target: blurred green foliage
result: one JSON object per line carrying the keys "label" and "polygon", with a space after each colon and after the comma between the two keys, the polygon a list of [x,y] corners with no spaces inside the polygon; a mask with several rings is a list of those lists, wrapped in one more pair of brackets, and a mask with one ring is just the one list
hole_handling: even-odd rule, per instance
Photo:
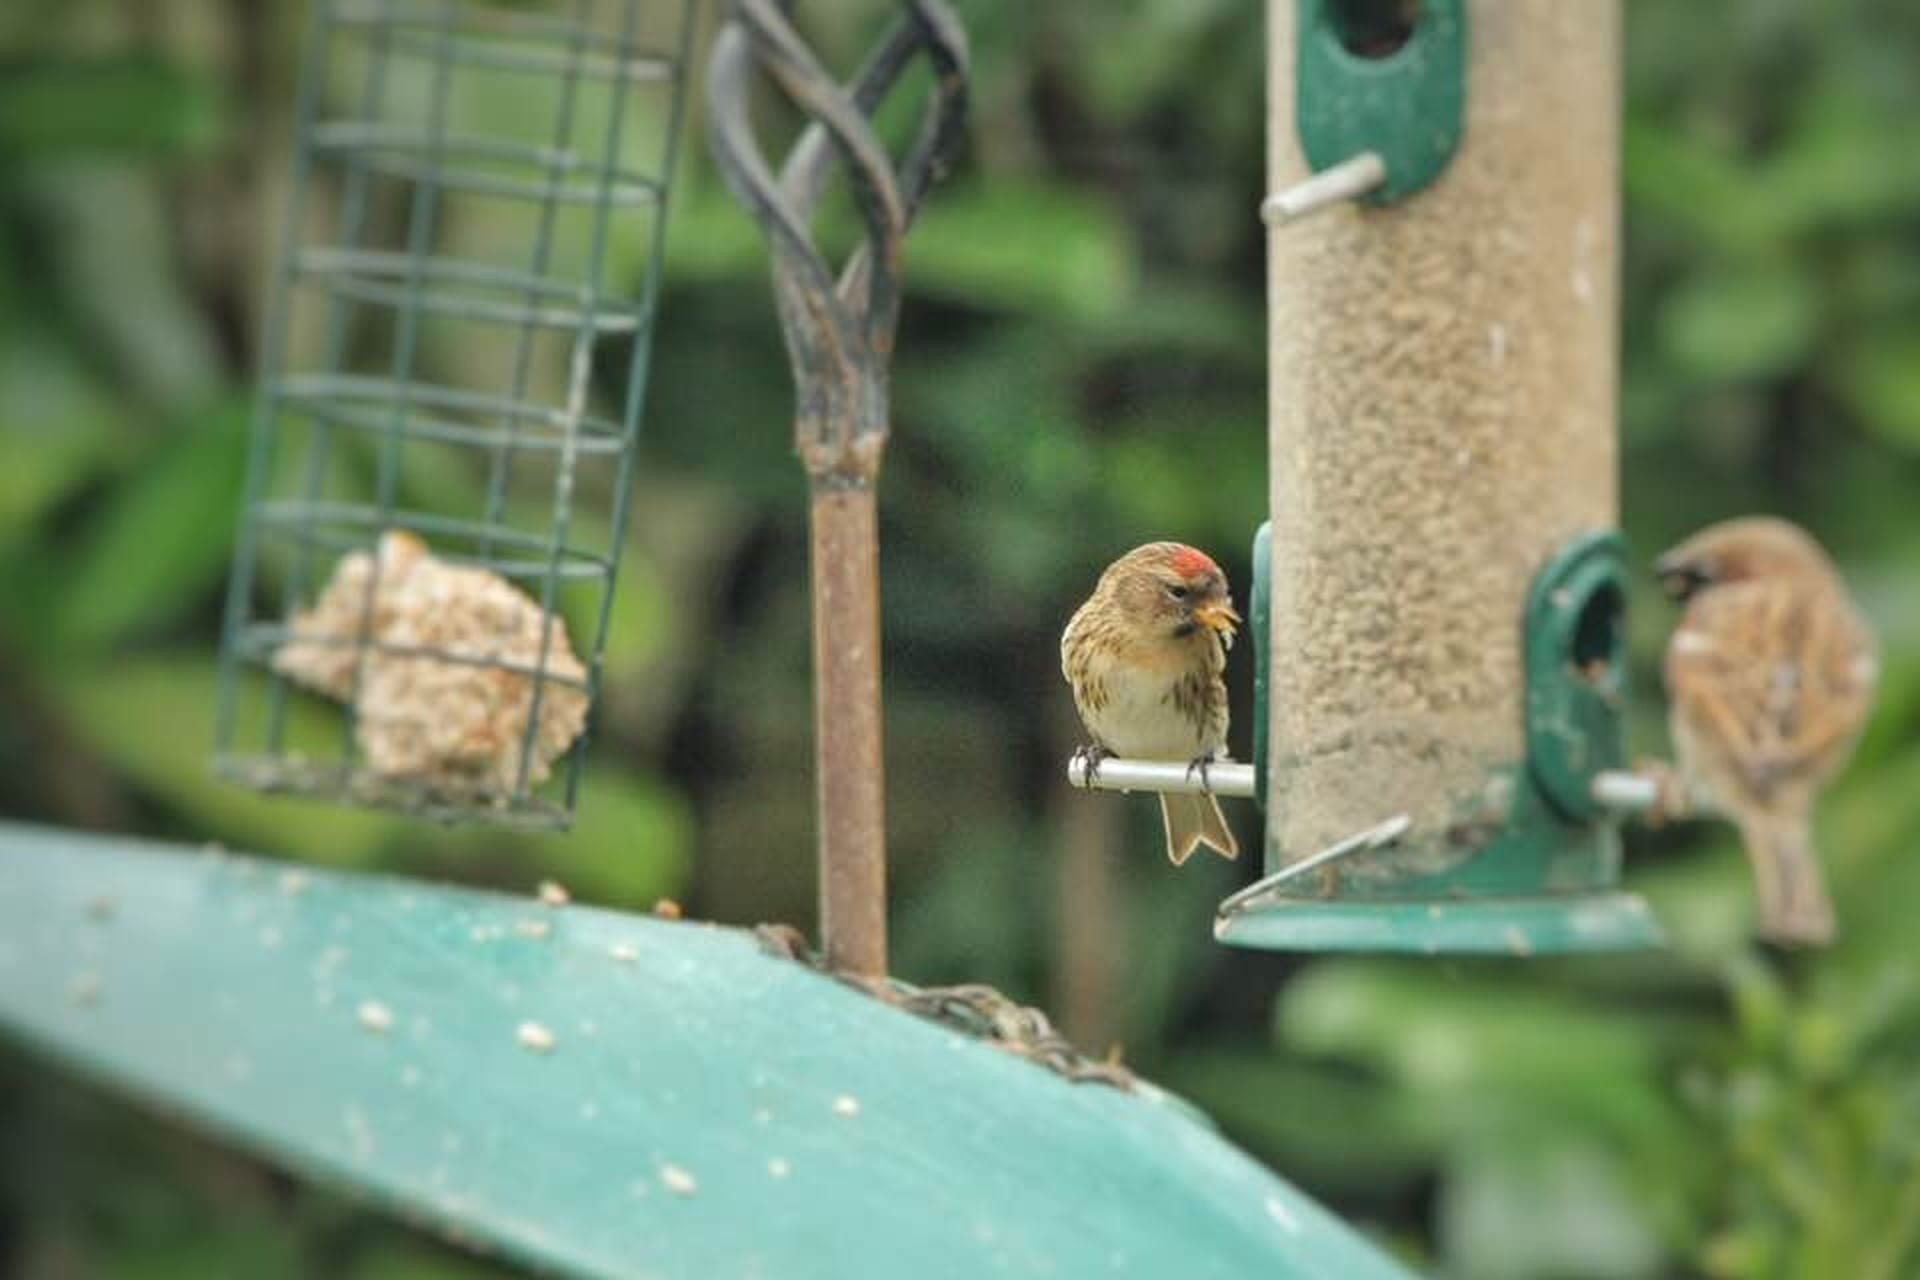
{"label": "blurred green foliage", "polygon": [[[1152,535],[1209,545],[1243,584],[1249,535],[1265,509],[1260,43],[1254,6],[1213,0],[1036,5],[968,4],[978,94],[970,157],[912,236],[883,517],[896,966],[912,980],[985,979],[1055,1007],[1095,1051],[1117,1038],[1141,1067],[1196,1099],[1241,1142],[1436,1273],[1468,1280],[1705,1277],[1890,1280],[1920,1275],[1920,980],[1911,945],[1920,889],[1920,315],[1920,11],[1894,0],[1629,5],[1623,420],[1625,524],[1641,557],[1714,517],[1767,508],[1807,522],[1835,548],[1881,631],[1886,682],[1874,726],[1820,827],[1847,932],[1830,954],[1782,957],[1751,946],[1745,869],[1728,833],[1708,826],[1636,836],[1630,875],[1671,927],[1671,953],[1611,960],[1445,963],[1221,954],[1204,925],[1232,870],[1161,866],[1144,807],[1063,795],[1054,779],[1074,732],[1054,667],[1057,628],[1106,558]],[[7,816],[238,844],[304,858],[523,888],[556,874],[584,898],[642,907],[664,893],[723,921],[809,918],[812,852],[803,501],[788,441],[789,389],[757,236],[688,145],[673,226],[643,465],[601,720],[576,832],[549,838],[448,829],[238,792],[206,772],[219,601],[234,511],[261,270],[279,191],[297,30],[292,7],[239,0],[9,0],[0,15],[0,803]],[[0,1063],[0,1271],[31,1277],[341,1276],[364,1280],[452,1280],[493,1270],[9,1056]],[[1655,656],[1671,616],[1647,589],[1634,616],[1637,748],[1663,745]],[[876,3],[821,7],[819,36],[846,66],[871,32]],[[461,501],[477,479],[452,473],[408,480]]]}

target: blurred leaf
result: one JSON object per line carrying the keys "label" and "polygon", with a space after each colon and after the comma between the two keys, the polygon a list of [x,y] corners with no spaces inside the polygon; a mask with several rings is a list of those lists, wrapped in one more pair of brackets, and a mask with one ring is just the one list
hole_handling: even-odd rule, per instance
{"label": "blurred leaf", "polygon": [[228,564],[245,462],[247,413],[244,404],[232,402],[193,418],[176,436],[162,443],[150,464],[129,472],[68,562],[69,587],[51,624],[70,644],[99,647],[140,628],[164,623],[200,601]]}
{"label": "blurred leaf", "polygon": [[7,461],[0,469],[0,542],[28,538],[29,525],[99,464],[114,409],[110,390],[94,380],[66,348],[32,333],[10,328],[0,332],[0,453]]}
{"label": "blurred leaf", "polygon": [[[1123,306],[1077,322],[1100,348],[1093,353],[1139,362],[1157,361],[1170,352],[1231,364],[1236,373],[1256,385],[1265,378],[1267,349],[1264,312],[1246,296],[1210,281],[1197,287],[1193,281],[1155,281],[1152,286],[1152,305]],[[1058,331],[1046,325],[1039,338]]]}
{"label": "blurred leaf", "polygon": [[[1376,1198],[1394,1194],[1420,1179],[1441,1148],[1433,1139],[1432,1126],[1421,1121],[1401,1096],[1383,1082],[1346,1071],[1276,1056],[1270,1045],[1258,1043],[1236,1048],[1215,1047],[1184,1050],[1173,1055],[1157,1074],[1160,1082],[1190,1099],[1214,1117],[1231,1136],[1282,1169],[1342,1196]],[[1326,1123],[1329,1116],[1341,1117],[1337,1126]]]}
{"label": "blurred leaf", "polygon": [[1783,211],[1783,219],[1797,230],[1830,229],[1843,224],[1871,224],[1876,218],[1904,216],[1920,199],[1920,150],[1884,126],[1886,108],[1843,83],[1804,97],[1802,114],[1765,171],[1765,182]]}
{"label": "blurred leaf", "polygon": [[217,84],[202,73],[148,59],[105,59],[90,61],[39,61],[15,66],[0,77],[0,158],[10,153],[34,159],[99,151],[151,155],[210,149],[225,126]]}
{"label": "blurred leaf", "polygon": [[[565,883],[581,900],[609,906],[647,909],[659,898],[680,895],[688,881],[695,832],[692,816],[683,800],[668,786],[652,778],[610,765],[585,769],[573,829],[527,837],[523,854],[530,880],[538,867]],[[479,832],[442,832],[433,843],[455,850],[464,842],[487,838]]]}
{"label": "blurred leaf", "polygon": [[[1912,858],[1913,832],[1920,827],[1920,744],[1909,738],[1901,750],[1845,779],[1842,786],[1823,803],[1818,833],[1843,920],[1842,935],[1831,963],[1868,969],[1899,963],[1910,951],[1912,933],[1905,923],[1920,895],[1920,859]],[[1920,1019],[1919,999],[1912,1007]]]}
{"label": "blurred leaf", "polygon": [[1630,1280],[1667,1274],[1660,1239],[1633,1196],[1631,1172],[1597,1146],[1543,1136],[1532,1143],[1475,1145],[1452,1163],[1439,1207],[1440,1233],[1450,1273],[1476,1280],[1533,1280],[1545,1276],[1577,1276],[1585,1280]]}
{"label": "blurred leaf", "polygon": [[927,205],[906,246],[906,267],[916,287],[983,307],[1097,317],[1120,308],[1136,286],[1127,229],[1110,204],[1094,196],[1063,187],[1006,183],[947,191]]}
{"label": "blurred leaf", "polygon": [[1701,964],[1718,973],[1718,965],[1749,942],[1754,921],[1749,872],[1735,835],[1721,824],[1708,824],[1692,835],[1692,857],[1639,860],[1630,856],[1631,888],[1645,895],[1667,934],[1674,959]]}
{"label": "blurred leaf", "polygon": [[[1920,740],[1920,598],[1911,598],[1907,588],[1907,570],[1897,569],[1892,582],[1879,575],[1851,575],[1879,637],[1880,665],[1872,715],[1853,762],[1853,768],[1886,769],[1886,781],[1901,786],[1920,779],[1920,762],[1910,759],[1909,753]],[[1874,606],[1884,600],[1885,608]]]}
{"label": "blurred leaf", "polygon": [[[87,362],[113,374],[128,402],[123,411],[139,419],[153,412],[183,413],[231,391],[215,334],[218,320],[195,290],[177,251],[176,229],[165,189],[139,168],[112,160],[88,161],[31,170],[24,185],[23,204],[48,235],[40,251],[59,296],[59,308]],[[236,266],[249,259],[235,254]]]}
{"label": "blurred leaf", "polygon": [[434,1249],[423,1244],[397,1243],[367,1251],[349,1272],[344,1273],[343,1280],[485,1280],[517,1274],[477,1259],[468,1259],[445,1249]]}
{"label": "blurred leaf", "polygon": [[[156,656],[89,666],[60,674],[49,689],[68,725],[94,752],[206,835],[243,848],[348,866],[371,864],[385,840],[394,834],[399,820],[386,815],[257,792],[216,777],[211,768],[217,679],[211,654],[202,657]],[[296,699],[288,707],[297,740],[320,741],[338,732],[327,714]]]}
{"label": "blurred leaf", "polygon": [[[1023,960],[1039,951],[1046,937],[1045,898],[1032,891],[1031,879],[1038,851],[1034,833],[1002,827],[957,831],[943,860],[917,894],[901,909],[894,967],[903,976],[926,985],[985,982],[1021,999],[1032,1000],[1035,990],[1032,974]],[[994,920],[997,936],[1014,944],[990,949],[981,946],[981,922]]]}
{"label": "blurred leaf", "polygon": [[[53,688],[64,717],[91,749],[206,834],[234,846],[343,866],[379,866],[390,849],[405,848],[414,864],[479,865],[489,852],[505,880],[530,884],[545,874],[569,883],[580,898],[608,905],[644,908],[684,886],[693,829],[684,804],[663,784],[605,769],[588,769],[573,831],[531,835],[482,826],[444,828],[387,813],[255,791],[214,775],[212,734],[218,690],[213,662],[176,657],[148,657],[64,677]],[[339,722],[330,711],[297,695],[287,702],[290,744],[337,741]]]}
{"label": "blurred leaf", "polygon": [[1838,388],[1852,410],[1869,431],[1902,450],[1920,453],[1920,327],[1892,327],[1863,335],[1843,361]]}
{"label": "blurred leaf", "polygon": [[[1127,514],[1129,524],[1156,537],[1172,537],[1217,549],[1250,540],[1252,530],[1266,517],[1267,477],[1259,467],[1231,464],[1246,439],[1265,434],[1257,420],[1216,422],[1190,421],[1165,423],[1159,430],[1109,442],[1102,453],[1105,472],[1101,492]],[[1193,501],[1195,494],[1206,494],[1204,502]]]}
{"label": "blurred leaf", "polygon": [[1686,1027],[1683,1021],[1668,1025],[1624,1011],[1593,1009],[1483,973],[1475,982],[1385,962],[1342,960],[1317,963],[1282,992],[1277,1013],[1285,1042],[1309,1053],[1342,1057],[1384,1074],[1405,1089],[1450,1100],[1443,1121],[1459,1133],[1473,1133],[1483,1124],[1509,1125],[1533,1111],[1567,1124],[1575,1116],[1621,1135],[1654,1136],[1671,1121],[1665,1101],[1649,1087],[1664,1043]]}
{"label": "blurred leaf", "polygon": [[[674,210],[667,227],[666,269],[674,280],[689,282],[747,278],[764,285],[768,270],[766,245],[751,217],[717,181],[702,181],[693,175],[673,192]],[[762,299],[771,308],[771,296],[763,294]]]}
{"label": "blurred leaf", "polygon": [[[1231,863],[1211,857],[1203,866],[1183,868],[1181,875],[1127,885],[1127,913],[1121,924],[1127,943],[1120,971],[1122,1024],[1133,1059],[1151,1061],[1152,1042],[1173,1021],[1179,1010],[1206,990],[1210,977],[1228,962],[1221,948],[1193,945],[1210,933],[1217,903],[1237,886]],[[1129,817],[1127,853],[1151,859],[1163,853],[1164,836],[1157,804],[1136,802]],[[1167,868],[1156,866],[1164,877]]]}
{"label": "blurred leaf", "polygon": [[294,1274],[299,1266],[297,1245],[266,1214],[250,1214],[238,1219],[216,1219],[187,1223],[177,1221],[153,1223],[139,1244],[114,1250],[102,1259],[100,1280],[198,1280],[211,1275],[281,1276]]}
{"label": "blurred leaf", "polygon": [[1781,211],[1770,204],[1764,187],[1725,153],[1676,129],[1630,114],[1623,129],[1623,181],[1627,200],[1634,210],[1650,213],[1683,230],[1706,246],[1734,255],[1748,255],[1771,246],[1781,233]]}
{"label": "blurred leaf", "polygon": [[1807,279],[1790,265],[1722,269],[1690,278],[1670,294],[1660,313],[1661,336],[1667,349],[1679,367],[1694,378],[1715,381],[1759,378],[1776,374],[1805,359],[1818,323],[1818,298]]}
{"label": "blurred leaf", "polygon": [[[980,307],[1067,314],[1080,317],[1111,315],[1131,293],[1135,280],[1128,229],[1111,205],[1096,195],[1056,185],[1007,183],[944,188],[926,204],[905,245],[905,270],[915,288]],[[751,220],[719,187],[689,185],[674,197],[681,204],[669,232],[668,262],[678,278],[764,277],[767,250]],[[839,243],[851,237],[846,218],[823,214],[818,235],[823,246]]]}

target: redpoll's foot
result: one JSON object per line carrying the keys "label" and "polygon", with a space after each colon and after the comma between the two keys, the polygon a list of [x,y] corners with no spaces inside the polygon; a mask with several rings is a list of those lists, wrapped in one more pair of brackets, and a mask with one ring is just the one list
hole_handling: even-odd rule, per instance
{"label": "redpoll's foot", "polygon": [[1071,759],[1082,764],[1084,773],[1084,785],[1091,790],[1097,782],[1100,764],[1114,754],[1095,742],[1077,747]]}
{"label": "redpoll's foot", "polygon": [[1217,759],[1215,753],[1208,753],[1195,758],[1189,762],[1186,772],[1187,779],[1191,780],[1197,775],[1203,791],[1211,794],[1211,785],[1209,773],[1211,764]]}

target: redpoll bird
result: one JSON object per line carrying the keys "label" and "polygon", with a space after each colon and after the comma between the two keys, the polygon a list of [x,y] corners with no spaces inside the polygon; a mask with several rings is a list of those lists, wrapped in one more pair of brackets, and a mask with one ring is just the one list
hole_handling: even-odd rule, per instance
{"label": "redpoll bird", "polygon": [[1686,605],[1666,652],[1665,672],[1676,755],[1686,788],[1738,825],[1755,875],[1761,936],[1783,944],[1822,943],[1834,936],[1834,917],[1810,839],[1817,791],[1844,765],[1867,719],[1876,672],[1873,639],[1827,555],[1807,534],[1783,520],[1754,516],[1713,525],[1661,557],[1655,565],[1669,593]]}
{"label": "redpoll bird", "polygon": [[[1155,542],[1137,548],[1106,568],[1092,595],[1070,619],[1061,641],[1062,668],[1082,719],[1093,740],[1086,752],[1091,769],[1106,755],[1190,763],[1201,769],[1224,751],[1229,717],[1224,680],[1225,655],[1238,621],[1223,572],[1206,554],[1180,543]],[[1237,857],[1238,846],[1212,794],[1166,794],[1160,799],[1170,860],[1178,866],[1203,844],[1228,858]]]}

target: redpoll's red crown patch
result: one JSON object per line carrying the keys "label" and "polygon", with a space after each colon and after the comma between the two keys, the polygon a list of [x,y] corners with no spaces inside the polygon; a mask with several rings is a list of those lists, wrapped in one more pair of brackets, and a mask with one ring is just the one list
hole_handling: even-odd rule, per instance
{"label": "redpoll's red crown patch", "polygon": [[1185,577],[1191,578],[1209,572],[1218,572],[1218,568],[1214,561],[1204,553],[1190,546],[1181,545],[1176,548],[1169,557],[1169,564],[1178,573]]}

